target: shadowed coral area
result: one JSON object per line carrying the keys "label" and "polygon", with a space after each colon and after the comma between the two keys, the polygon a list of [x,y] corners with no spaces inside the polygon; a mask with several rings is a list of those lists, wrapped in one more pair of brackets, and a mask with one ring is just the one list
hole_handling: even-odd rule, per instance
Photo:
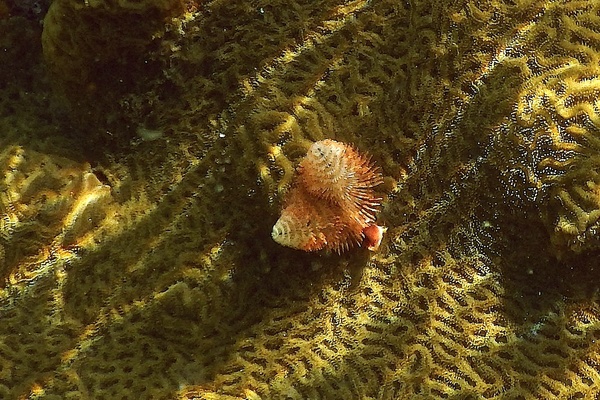
{"label": "shadowed coral area", "polygon": [[[411,398],[498,399],[597,398],[600,394],[600,306],[598,298],[599,155],[598,62],[600,51],[600,7],[593,1],[340,1],[252,2],[217,0],[205,2],[54,0],[44,22],[43,36],[35,23],[13,17],[0,19],[1,73],[14,79],[0,82],[0,210],[0,397],[8,399],[383,399]],[[358,250],[339,256],[325,253],[307,254],[276,245],[270,235],[297,164],[312,143],[329,137],[368,152],[382,169],[389,194],[377,223],[389,228],[378,253]],[[148,25],[132,24],[140,15],[150,19]]]}

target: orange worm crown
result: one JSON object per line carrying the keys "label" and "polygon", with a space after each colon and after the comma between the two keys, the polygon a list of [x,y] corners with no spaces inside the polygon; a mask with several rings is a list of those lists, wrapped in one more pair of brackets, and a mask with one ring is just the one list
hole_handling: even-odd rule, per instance
{"label": "orange worm crown", "polygon": [[381,197],[377,196],[373,188],[383,182],[380,169],[374,166],[369,157],[363,156],[351,146],[331,140],[323,140],[313,144],[304,158],[300,162],[293,188],[288,194],[281,216],[273,227],[272,236],[275,241],[285,246],[306,251],[313,251],[323,249],[335,250],[339,253],[355,245],[360,245],[364,239],[364,229],[373,225],[376,213],[381,203]]}

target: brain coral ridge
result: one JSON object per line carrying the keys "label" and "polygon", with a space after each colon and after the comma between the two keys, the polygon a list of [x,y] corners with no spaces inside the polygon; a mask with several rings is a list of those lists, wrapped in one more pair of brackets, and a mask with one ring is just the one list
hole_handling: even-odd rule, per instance
{"label": "brain coral ridge", "polygon": [[[598,170],[597,60],[600,49],[599,5],[593,1],[398,1],[204,2],[187,12],[154,14],[150,29],[129,23],[133,14],[108,1],[109,7],[82,7],[82,2],[55,0],[44,23],[44,54],[61,88],[67,88],[76,121],[91,117],[84,125],[64,123],[70,140],[48,127],[48,110],[32,110],[25,95],[8,96],[2,117],[0,259],[3,282],[0,293],[0,398],[278,399],[597,398],[600,394],[600,325],[597,276]],[[377,217],[389,227],[383,247],[369,258],[353,253],[333,255],[287,251],[268,237],[297,166],[312,144],[329,138],[368,151],[382,171],[391,194]],[[154,141],[141,141],[130,133],[152,122],[161,126],[164,136]],[[80,146],[89,163],[58,156]],[[103,135],[114,135],[91,150],[85,134]],[[104,35],[123,40],[125,47],[103,49]],[[103,66],[120,65],[113,77]],[[148,6],[165,2],[123,2]]]}

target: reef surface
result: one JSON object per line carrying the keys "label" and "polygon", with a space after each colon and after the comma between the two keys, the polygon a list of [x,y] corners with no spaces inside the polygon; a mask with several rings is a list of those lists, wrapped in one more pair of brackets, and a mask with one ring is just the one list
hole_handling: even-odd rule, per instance
{"label": "reef surface", "polygon": [[[0,397],[8,399],[498,399],[597,398],[600,394],[600,325],[599,283],[600,155],[600,6],[596,1],[305,1],[53,0],[43,23],[11,13],[7,2],[0,2],[0,75],[11,78],[0,81],[0,319]],[[341,255],[300,252],[277,245],[270,236],[298,161],[313,142],[328,138],[351,144],[370,154],[383,172],[386,196],[378,223],[389,228],[380,249],[374,255],[359,249]]]}

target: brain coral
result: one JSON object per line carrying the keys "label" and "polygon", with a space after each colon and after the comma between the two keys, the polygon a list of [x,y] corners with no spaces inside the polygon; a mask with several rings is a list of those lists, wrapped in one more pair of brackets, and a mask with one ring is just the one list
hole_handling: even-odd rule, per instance
{"label": "brain coral", "polygon": [[[54,90],[62,94],[72,119],[82,132],[76,134],[92,141],[99,135],[99,140],[106,142],[110,137],[107,132],[118,134],[134,131],[135,127],[128,127],[134,120],[128,112],[136,117],[143,111],[149,115],[148,102],[158,100],[149,83],[162,74],[162,68],[156,60],[148,56],[148,52],[155,47],[158,40],[168,29],[175,29],[170,18],[183,14],[183,0],[58,0],[53,2],[44,20],[42,44],[46,65],[52,74]],[[152,129],[161,127],[157,117],[146,115],[146,120],[139,118],[134,121],[138,124],[153,124]]]}
{"label": "brain coral", "polygon": [[[82,102],[72,121],[59,105],[53,108],[43,74],[24,75],[37,81],[27,93],[13,86],[1,103],[0,268],[3,279],[0,296],[0,397],[32,399],[396,399],[409,398],[500,399],[597,398],[600,394],[600,310],[598,295],[598,191],[600,7],[596,1],[485,0],[481,1],[218,1],[187,3],[186,12],[160,14],[159,34],[145,37],[134,61],[115,51],[123,81],[131,84],[105,102]],[[391,193],[379,217],[389,229],[379,251],[368,258],[361,252],[334,255],[298,254],[271,241],[270,233],[297,163],[312,143],[329,137],[367,150],[382,170]],[[44,41],[75,57],[60,82],[84,89],[98,66],[88,44],[102,43],[105,30],[94,30],[121,5],[55,0],[46,19]],[[108,142],[83,140],[89,130],[129,124],[149,128],[153,119],[164,134],[152,142],[117,134]],[[140,31],[127,28],[128,18],[114,18],[109,32],[135,45]],[[141,80],[135,60],[146,60],[157,70]],[[95,117],[85,127],[72,123],[88,113]],[[66,60],[45,49],[47,63]],[[63,16],[82,18],[83,26]]]}

